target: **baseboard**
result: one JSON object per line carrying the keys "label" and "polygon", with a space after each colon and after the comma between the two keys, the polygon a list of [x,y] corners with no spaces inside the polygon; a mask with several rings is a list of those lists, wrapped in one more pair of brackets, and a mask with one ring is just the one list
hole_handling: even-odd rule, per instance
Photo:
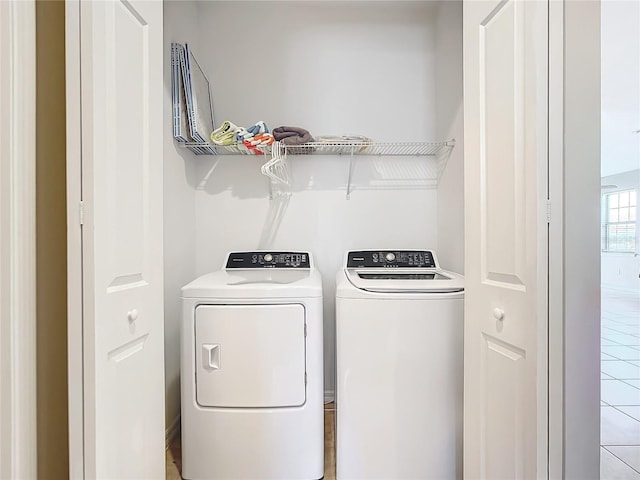
{"label": "baseboard", "polygon": [[175,440],[180,431],[180,420],[181,418],[179,414],[176,417],[166,430],[165,436],[166,446],[167,449],[171,443]]}
{"label": "baseboard", "polygon": [[327,390],[325,391],[324,392],[324,403],[327,404],[335,401],[335,391],[333,390]]}

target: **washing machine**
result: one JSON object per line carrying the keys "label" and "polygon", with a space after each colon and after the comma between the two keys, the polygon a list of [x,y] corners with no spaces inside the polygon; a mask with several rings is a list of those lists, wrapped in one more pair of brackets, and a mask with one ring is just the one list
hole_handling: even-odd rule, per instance
{"label": "washing machine", "polygon": [[221,270],[200,277],[182,288],[183,316],[181,339],[182,478],[194,480],[287,480],[314,480],[323,478],[324,444],[323,395],[323,330],[321,277],[309,252],[257,251],[229,253]]}
{"label": "washing machine", "polygon": [[336,476],[338,480],[419,480],[426,479],[449,480],[462,479],[463,350],[463,305],[464,285],[463,276],[440,269],[433,250],[364,250],[347,252],[343,269],[338,272],[336,288]]}

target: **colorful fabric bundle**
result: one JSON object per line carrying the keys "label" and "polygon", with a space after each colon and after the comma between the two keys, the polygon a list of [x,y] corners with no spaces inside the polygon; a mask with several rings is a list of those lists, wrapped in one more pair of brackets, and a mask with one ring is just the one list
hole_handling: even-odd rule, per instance
{"label": "colorful fabric bundle", "polygon": [[229,121],[225,121],[220,127],[212,132],[210,137],[214,144],[226,146],[233,145],[236,143],[236,133],[243,127],[239,127]]}
{"label": "colorful fabric bundle", "polygon": [[244,128],[237,131],[235,138],[239,149],[247,153],[261,155],[265,154],[266,147],[270,146],[274,141],[274,137],[269,131],[268,127],[264,121],[260,121],[255,124],[245,129]]}
{"label": "colorful fabric bundle", "polygon": [[246,152],[251,154],[262,155],[265,153],[266,147],[270,146],[274,142],[274,138],[272,134],[268,133],[261,133],[243,141],[237,144],[240,150],[245,150]]}
{"label": "colorful fabric bundle", "polygon": [[260,134],[264,134],[270,132],[267,126],[264,121],[260,121],[255,124],[247,128],[240,128],[236,133],[235,138],[236,142],[240,144],[246,140],[249,140]]}
{"label": "colorful fabric bundle", "polygon": [[211,134],[211,140],[217,145],[237,148],[241,152],[247,154],[252,154],[263,155],[268,148],[274,141],[274,137],[269,131],[268,127],[264,121],[260,121],[250,127],[246,128],[236,125],[229,121],[225,121],[222,125]]}

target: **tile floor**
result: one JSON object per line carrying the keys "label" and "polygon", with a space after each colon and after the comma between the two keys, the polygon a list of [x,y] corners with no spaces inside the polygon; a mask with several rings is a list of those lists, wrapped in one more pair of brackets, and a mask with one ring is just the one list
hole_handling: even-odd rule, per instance
{"label": "tile floor", "polygon": [[[640,480],[640,295],[607,290],[602,291],[601,358],[601,480]],[[334,421],[334,404],[327,404],[325,410],[325,480],[335,480]],[[181,480],[181,448],[179,435],[167,451],[167,480]]]}
{"label": "tile floor", "polygon": [[602,294],[601,353],[601,480],[640,480],[640,295],[603,289]]}

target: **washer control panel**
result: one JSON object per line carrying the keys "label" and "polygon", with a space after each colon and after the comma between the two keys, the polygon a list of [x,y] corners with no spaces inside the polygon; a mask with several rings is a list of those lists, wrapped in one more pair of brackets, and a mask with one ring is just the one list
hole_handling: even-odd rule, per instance
{"label": "washer control panel", "polygon": [[227,269],[249,269],[272,268],[285,268],[289,269],[294,268],[310,269],[310,256],[308,252],[292,252],[270,251],[257,251],[255,252],[233,252],[228,255],[226,266]]}
{"label": "washer control panel", "polygon": [[368,250],[366,251],[350,251],[347,255],[347,268],[437,268],[432,251],[414,250],[384,251],[378,251]]}

